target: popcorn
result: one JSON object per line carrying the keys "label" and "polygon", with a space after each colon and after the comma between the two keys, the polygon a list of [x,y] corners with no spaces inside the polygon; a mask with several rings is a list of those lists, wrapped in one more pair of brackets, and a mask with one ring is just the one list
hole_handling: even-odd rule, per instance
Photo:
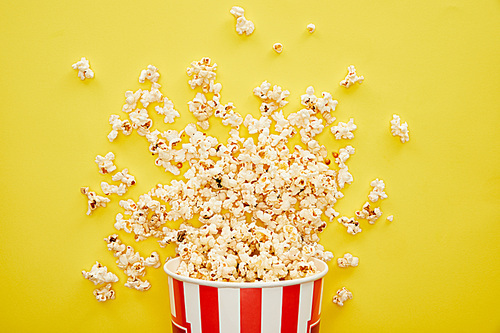
{"label": "popcorn", "polygon": [[351,132],[355,130],[356,130],[357,126],[353,123],[353,118],[351,118],[348,123],[338,122],[340,123],[336,126],[331,126],[331,132],[336,136],[334,137],[338,140],[343,139],[353,139],[355,135]]}
{"label": "popcorn", "polygon": [[167,97],[163,97],[163,107],[157,106],[155,108],[156,112],[161,115],[165,116],[164,118],[164,122],[167,123],[173,123],[175,118],[180,116],[179,112],[174,109],[174,105],[172,101],[170,101]]}
{"label": "popcorn", "polygon": [[282,52],[283,48],[283,45],[280,43],[276,43],[274,44],[273,45],[273,50],[278,53],[278,54]]}
{"label": "popcorn", "polygon": [[118,282],[118,277],[114,274],[112,272],[108,272],[107,267],[96,261],[96,263],[88,272],[83,270],[82,273],[83,277],[94,283],[96,285],[107,283]]}
{"label": "popcorn", "polygon": [[358,266],[359,262],[359,258],[358,257],[354,257],[352,254],[348,253],[346,253],[342,258],[338,258],[337,261],[339,267],[343,268],[350,267],[354,267]]}
{"label": "popcorn", "polygon": [[261,113],[265,116],[267,116],[271,114],[275,111],[289,103],[285,100],[290,94],[288,90],[282,91],[281,87],[275,85],[271,91],[271,84],[264,80],[260,87],[256,87],[253,91],[254,95],[259,97],[263,102],[260,108]]}
{"label": "popcorn", "polygon": [[98,165],[99,171],[101,174],[105,174],[110,173],[117,169],[116,168],[116,167],[113,163],[114,158],[115,160],[115,156],[112,152],[108,152],[104,157],[98,154],[95,160],[95,161]]}
{"label": "popcorn", "polygon": [[236,6],[233,6],[230,11],[231,14],[234,15],[237,20],[236,23],[236,29],[237,33],[241,35],[241,34],[246,33],[244,34],[248,35],[252,34],[255,28],[253,22],[250,21],[245,18],[244,13],[244,9],[240,7]]}
{"label": "popcorn", "polygon": [[218,102],[208,101],[207,100],[205,95],[201,93],[197,93],[193,101],[188,102],[189,110],[195,117],[198,121],[197,123],[202,129],[207,130],[209,127],[208,118],[214,113],[214,109]]}
{"label": "popcorn", "polygon": [[365,219],[371,224],[374,224],[378,218],[382,215],[380,208],[374,208],[373,211],[370,207],[370,206],[369,202],[366,202],[360,211],[356,211],[355,214],[358,218]]}
{"label": "popcorn", "polygon": [[142,136],[146,136],[149,132],[149,129],[152,127],[153,123],[152,119],[149,118],[149,113],[148,115],[147,109],[137,109],[131,113],[130,112],[129,117],[132,123],[132,128],[137,130],[137,133]]}
{"label": "popcorn", "polygon": [[357,221],[353,218],[348,218],[344,216],[340,218],[337,221],[346,227],[347,229],[347,233],[350,234],[354,235],[362,231],[360,227],[359,226],[359,222]]}
{"label": "popcorn", "polygon": [[215,94],[219,94],[222,87],[220,83],[216,84],[214,83],[216,76],[215,72],[217,68],[217,63],[211,64],[211,59],[207,57],[203,57],[200,61],[196,62],[197,61],[192,62],[189,68],[187,68],[187,75],[192,78],[188,82],[192,89],[194,89],[197,87],[201,87],[204,93],[212,92]]}
{"label": "popcorn", "polygon": [[129,113],[134,110],[137,106],[137,103],[140,99],[142,95],[142,89],[141,91],[140,89],[135,92],[131,91],[126,91],[125,94],[126,100],[124,105],[122,109],[122,111]]}
{"label": "popcorn", "polygon": [[78,70],[78,76],[81,80],[85,80],[87,78],[92,78],[94,77],[94,73],[90,68],[89,61],[84,57],[82,57],[81,60],[72,65],[72,68]]}
{"label": "popcorn", "polygon": [[123,183],[126,187],[130,187],[134,185],[136,182],[135,183],[135,178],[134,176],[129,174],[128,171],[128,169],[124,169],[120,172],[118,172],[113,175],[112,176],[112,180],[115,181],[119,181]]}
{"label": "popcorn", "polygon": [[151,90],[142,90],[142,93],[140,101],[142,105],[146,108],[150,103],[161,102],[163,97],[162,94],[159,89],[161,87],[159,84],[154,82],[151,86]]}
{"label": "popcorn", "polygon": [[343,306],[346,301],[353,298],[352,293],[349,291],[344,287],[343,288],[338,290],[336,294],[337,295],[334,295],[332,300],[333,302],[334,303],[340,306]]}
{"label": "popcorn", "polygon": [[394,114],[392,119],[390,123],[391,123],[391,134],[394,136],[399,136],[402,143],[409,141],[409,133],[407,121],[402,124],[400,124],[400,118],[398,115]]}
{"label": "popcorn", "polygon": [[151,284],[146,280],[142,281],[139,277],[146,275],[145,268],[147,266],[151,266],[157,269],[160,265],[160,259],[157,253],[153,252],[149,258],[145,259],[130,246],[126,246],[118,239],[118,235],[114,234],[104,239],[107,244],[108,250],[113,251],[114,252],[114,256],[118,258],[116,262],[118,267],[124,271],[128,278],[124,286],[141,291],[145,291],[151,288]]}
{"label": "popcorn", "polygon": [[393,222],[393,217],[394,219],[393,215],[389,215],[389,217],[388,215],[386,219],[391,222]]}
{"label": "popcorn", "polygon": [[312,34],[315,30],[316,28],[314,24],[311,23],[307,25],[307,31]]}
{"label": "popcorn", "polygon": [[375,179],[370,184],[373,188],[371,192],[369,193],[368,197],[371,202],[376,202],[380,199],[385,199],[389,196],[384,192],[385,188],[385,184],[383,180]]}
{"label": "popcorn", "polygon": [[110,142],[113,142],[116,138],[118,134],[120,131],[125,135],[130,135],[132,131],[132,127],[129,121],[127,120],[120,120],[118,115],[111,115],[109,119],[109,122],[112,127],[112,131],[107,136]]}
{"label": "popcorn", "polygon": [[92,211],[100,207],[106,207],[106,204],[111,201],[108,198],[96,195],[96,193],[89,190],[89,187],[83,187],[80,189],[82,194],[86,195],[88,199],[88,209],[86,215],[90,215]]}
{"label": "popcorn", "polygon": [[348,73],[344,80],[340,81],[340,85],[346,87],[344,88],[348,88],[352,85],[356,83],[356,82],[360,84],[363,82],[364,78],[363,76],[357,76],[355,67],[352,65],[348,67]]}
{"label": "popcorn", "polygon": [[156,83],[158,80],[160,75],[158,72],[156,67],[152,65],[148,65],[147,68],[147,69],[142,70],[140,75],[139,77],[139,81],[140,83],[144,83],[146,79],[152,82],[152,83]]}
{"label": "popcorn", "polygon": [[101,182],[101,188],[103,192],[105,195],[116,194],[120,196],[121,196],[127,192],[127,186],[124,184],[120,184],[119,186],[113,185],[111,185],[106,182]]}
{"label": "popcorn", "polygon": [[93,294],[99,302],[103,302],[111,299],[115,299],[115,292],[112,288],[112,284],[108,284],[100,288],[94,289]]}

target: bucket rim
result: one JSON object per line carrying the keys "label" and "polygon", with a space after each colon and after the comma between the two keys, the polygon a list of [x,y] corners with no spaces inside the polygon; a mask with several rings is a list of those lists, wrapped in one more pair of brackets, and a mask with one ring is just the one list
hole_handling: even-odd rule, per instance
{"label": "bucket rim", "polygon": [[232,282],[210,281],[193,278],[179,275],[169,268],[168,266],[173,266],[177,268],[181,258],[179,256],[166,261],[163,267],[166,274],[173,278],[173,279],[194,284],[219,288],[271,288],[297,285],[322,279],[328,273],[328,265],[323,261],[315,258],[311,258],[315,265],[320,271],[316,274],[302,278],[290,280],[269,282],[260,281],[252,282]]}

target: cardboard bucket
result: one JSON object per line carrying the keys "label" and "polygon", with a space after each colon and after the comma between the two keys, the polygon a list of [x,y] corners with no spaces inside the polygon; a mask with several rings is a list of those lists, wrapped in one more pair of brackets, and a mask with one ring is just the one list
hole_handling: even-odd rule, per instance
{"label": "cardboard bucket", "polygon": [[303,333],[318,333],[319,329],[323,284],[323,278],[328,270],[328,266],[321,260],[313,259],[319,273],[309,277],[293,280],[273,282],[218,282],[206,281],[177,275],[175,272],[180,262],[180,258],[175,258],[165,262],[164,269],[168,275],[171,315],[173,333]]}

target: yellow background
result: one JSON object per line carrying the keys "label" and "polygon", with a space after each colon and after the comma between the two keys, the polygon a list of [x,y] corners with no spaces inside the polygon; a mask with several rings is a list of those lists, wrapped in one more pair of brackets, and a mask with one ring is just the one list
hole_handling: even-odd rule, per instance
{"label": "yellow background", "polygon": [[[340,102],[334,116],[344,122],[353,117],[358,127],[353,141],[336,141],[327,129],[319,138],[331,151],[351,143],[357,150],[348,162],[355,180],[336,207],[342,214],[350,216],[365,203],[371,179],[380,178],[386,182],[389,198],[379,204],[385,215],[374,225],[363,224],[363,233],[352,237],[335,221],[322,233],[322,243],[339,257],[349,251],[360,258],[359,268],[341,270],[332,260],[324,291],[321,332],[500,332],[500,265],[499,162],[500,20],[499,1],[288,1],[20,1],[0,2],[1,183],[0,198],[0,332],[170,332],[167,277],[162,270],[148,269],[147,279],[153,283],[150,291],[143,293],[123,287],[124,277],[102,239],[115,231],[113,225],[120,198],[112,195],[110,205],[86,217],[86,201],[78,189],[85,184],[100,193],[99,183],[112,177],[99,175],[93,158],[114,151],[118,169],[128,168],[139,182],[124,197],[136,199],[157,183],[167,183],[171,178],[154,165],[145,139],[135,134],[108,143],[109,114],[120,114],[125,91],[144,87],[137,82],[140,71],[150,63],[160,68],[162,89],[181,113],[175,129],[195,120],[185,105],[196,94],[188,87],[185,71],[190,62],[209,55],[219,66],[217,80],[223,84],[222,102],[234,102],[240,114],[258,114],[259,101],[251,91],[265,79],[292,92],[285,113],[298,111],[300,95],[312,84],[318,94],[328,90]],[[81,269],[89,270],[98,259],[122,280],[115,287],[117,299],[100,304],[92,297],[93,284],[81,278]],[[236,35],[230,7],[240,4],[257,28],[250,37]],[[394,112],[410,125],[410,142],[403,144],[389,134],[389,122]],[[88,57],[96,78],[81,83],[71,65],[83,56]],[[144,255],[159,249],[163,260],[174,249],[160,249],[154,240],[134,244],[131,234],[118,233]],[[346,90],[338,85],[352,63],[366,82]],[[335,291],[345,285],[355,296],[341,308],[330,302]],[[212,117],[210,134],[229,131]],[[270,47],[278,41],[284,44],[284,52],[277,56]],[[150,112],[159,130],[172,128]],[[307,33],[305,27],[312,22],[318,27],[314,34]],[[393,213],[394,223],[384,220]]]}

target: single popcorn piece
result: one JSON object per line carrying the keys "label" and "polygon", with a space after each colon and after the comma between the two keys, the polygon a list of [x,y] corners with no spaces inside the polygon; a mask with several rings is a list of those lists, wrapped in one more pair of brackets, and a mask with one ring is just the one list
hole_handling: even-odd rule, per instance
{"label": "single popcorn piece", "polygon": [[356,82],[360,84],[363,82],[364,78],[363,76],[357,76],[355,67],[351,64],[348,68],[348,73],[344,80],[340,81],[340,85],[346,87],[344,88],[348,88],[352,85],[356,83]]}
{"label": "single popcorn piece", "polygon": [[370,207],[370,206],[369,202],[366,202],[360,211],[356,211],[355,214],[358,218],[365,219],[371,224],[374,224],[378,218],[382,215],[382,211],[378,207],[373,209],[373,211]]}
{"label": "single popcorn piece", "polygon": [[265,80],[259,87],[254,88],[253,92],[255,96],[257,96],[263,101],[260,107],[261,115],[268,116],[272,114],[272,113],[288,104],[288,101],[284,101],[291,93],[287,90],[281,90],[283,89],[275,84],[271,91],[271,84]]}
{"label": "single popcorn piece", "polygon": [[126,98],[125,103],[122,108],[122,111],[129,113],[135,110],[137,106],[137,102],[141,99],[142,93],[142,89],[141,91],[140,89],[135,92],[131,91],[127,91],[125,92],[125,96]]}
{"label": "single popcorn piece", "polygon": [[84,57],[82,57],[81,60],[72,65],[72,69],[78,70],[78,76],[81,80],[85,80],[86,78],[90,78],[89,79],[94,77],[94,73],[90,68],[89,61]]}
{"label": "single popcorn piece", "polygon": [[161,261],[158,253],[156,252],[152,252],[152,254],[148,257],[145,260],[145,265],[148,266],[155,268],[159,268],[161,264]]}
{"label": "single popcorn piece", "polygon": [[369,193],[368,197],[370,201],[375,203],[376,202],[380,199],[385,199],[389,196],[384,192],[385,188],[385,184],[383,180],[375,179],[370,184],[373,188],[371,192]]}
{"label": "single popcorn piece", "polygon": [[244,9],[240,7],[236,6],[233,6],[230,11],[231,14],[235,16],[236,20],[236,32],[241,35],[244,34],[248,35],[252,34],[255,28],[253,22],[250,21],[245,18],[244,13]]}
{"label": "single popcorn piece", "polygon": [[346,253],[342,258],[338,258],[337,260],[338,266],[342,268],[351,267],[357,267],[359,263],[359,259],[358,257],[354,257],[352,254],[348,253]]}
{"label": "single popcorn piece", "polygon": [[353,296],[351,292],[349,291],[344,287],[343,288],[338,290],[336,294],[337,295],[334,295],[332,300],[333,302],[334,303],[340,306],[343,306],[346,301],[353,298]]}
{"label": "single popcorn piece", "polygon": [[81,271],[84,278],[92,282],[96,285],[101,285],[99,284],[118,282],[118,277],[114,273],[108,272],[107,267],[96,261],[96,264],[92,267],[90,271]]}
{"label": "single popcorn piece", "polygon": [[112,286],[110,283],[100,288],[98,288],[93,291],[93,295],[95,296],[97,301],[102,302],[109,300],[115,299],[115,292],[112,288]]}
{"label": "single popcorn piece", "polygon": [[145,280],[144,281],[137,277],[129,277],[127,280],[127,282],[125,284],[126,287],[140,291],[146,291],[150,289],[151,287],[151,285],[149,281]]}
{"label": "single popcorn piece", "polygon": [[141,83],[145,83],[145,80],[148,80],[152,82],[152,83],[156,83],[158,80],[160,75],[156,67],[152,65],[148,65],[146,69],[142,70],[140,75],[139,78],[139,82]]}
{"label": "single popcorn piece", "polygon": [[280,43],[276,43],[274,44],[273,45],[273,50],[279,54],[283,51],[283,45]]}
{"label": "single popcorn piece", "polygon": [[98,154],[95,160],[95,161],[98,165],[99,171],[101,174],[105,174],[110,173],[117,169],[116,168],[116,167],[113,163],[114,158],[115,160],[115,156],[112,152],[108,152],[104,157]]}
{"label": "single popcorn piece", "polygon": [[339,140],[344,139],[353,139],[355,135],[351,132],[357,129],[357,127],[354,123],[354,122],[353,118],[351,118],[348,123],[338,122],[340,123],[336,126],[332,126],[331,128],[331,132],[335,135],[335,139]]}
{"label": "single popcorn piece", "polygon": [[130,187],[134,185],[136,183],[135,178],[134,176],[129,174],[127,167],[120,172],[118,172],[113,175],[112,176],[112,180],[115,181],[119,181],[123,183],[126,187]]}
{"label": "single popcorn piece", "polygon": [[392,216],[394,215],[389,215],[389,217],[388,215],[386,219],[391,222],[393,222],[394,217]]}
{"label": "single popcorn piece", "polygon": [[347,233],[350,234],[354,235],[362,231],[362,230],[359,226],[359,222],[354,219],[355,218],[350,218],[343,216],[338,219],[338,222],[345,226],[347,229]]}
{"label": "single popcorn piece", "polygon": [[164,116],[164,122],[167,123],[173,123],[175,118],[180,116],[179,112],[174,109],[174,105],[173,102],[166,97],[164,97],[163,100],[163,107],[157,106],[155,108],[156,112],[159,114]]}
{"label": "single popcorn piece", "polygon": [[88,200],[88,209],[86,215],[90,215],[92,211],[93,211],[99,207],[106,207],[106,204],[110,202],[110,199],[109,199],[105,197],[99,196],[94,192],[89,190],[89,187],[82,187],[81,189],[81,193],[87,196]]}
{"label": "single popcorn piece", "polygon": [[399,115],[394,114],[392,119],[390,123],[391,123],[391,134],[394,136],[399,136],[402,143],[409,141],[409,131],[407,121],[402,124],[400,123],[401,119],[400,119]]}
{"label": "single popcorn piece", "polygon": [[121,196],[127,192],[128,187],[124,184],[123,183],[117,186],[118,185],[113,185],[106,182],[101,182],[101,188],[103,192],[105,195],[116,194],[120,196]]}
{"label": "single popcorn piece", "polygon": [[316,27],[313,23],[311,23],[307,25],[307,31],[312,34],[315,31]]}
{"label": "single popcorn piece", "polygon": [[132,132],[132,126],[129,121],[130,120],[121,120],[118,115],[111,115],[109,119],[109,122],[112,127],[112,131],[107,136],[110,142],[112,142],[116,139],[119,132],[121,132],[125,135],[129,136]]}

